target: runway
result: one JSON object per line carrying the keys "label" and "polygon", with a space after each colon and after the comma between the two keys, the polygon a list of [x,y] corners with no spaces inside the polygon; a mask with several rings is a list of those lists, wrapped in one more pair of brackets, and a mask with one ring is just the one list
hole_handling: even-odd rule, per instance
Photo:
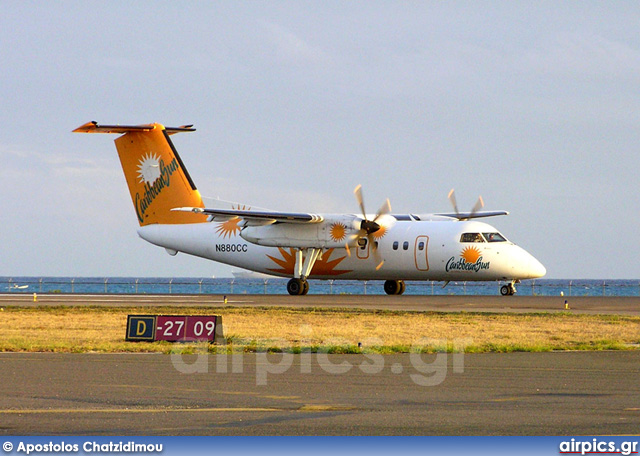
{"label": "runway", "polygon": [[[98,354],[0,353],[0,433],[7,435],[51,434],[56,435],[506,435],[568,435],[637,434],[640,427],[640,350],[617,352],[495,353],[482,354],[398,355],[255,354],[227,355]],[[226,297],[228,306],[365,308],[400,311],[537,312],[562,312],[567,298],[571,312],[640,315],[640,298],[596,298],[469,296],[327,296],[235,295]],[[138,295],[38,295],[35,303],[32,295],[0,294],[0,306],[197,306],[224,307],[224,296]]]}
{"label": "runway", "polygon": [[225,304],[223,295],[151,295],[95,294],[91,295],[69,294],[38,294],[36,303],[32,294],[0,293],[0,306],[88,306],[152,306],[205,306],[220,307],[226,305],[240,307],[250,306],[257,307],[309,307],[332,308],[355,308],[398,311],[481,312],[527,313],[536,312],[564,312],[566,300],[571,312],[578,313],[640,315],[640,297],[628,297],[506,296],[434,296],[412,295],[393,296],[379,295],[314,295],[300,296],[278,295],[229,295]]}
{"label": "runway", "polygon": [[[235,358],[218,355],[192,355],[183,359],[175,355],[12,353],[0,353],[0,433],[7,435],[41,434],[54,435],[501,435],[572,435],[637,434],[640,427],[640,351],[622,352],[589,352],[469,354],[457,359],[450,355],[431,356],[393,355],[372,359],[362,355],[279,355],[247,354]],[[207,372],[183,373],[194,366],[206,367]],[[443,369],[424,369],[441,364]]]}

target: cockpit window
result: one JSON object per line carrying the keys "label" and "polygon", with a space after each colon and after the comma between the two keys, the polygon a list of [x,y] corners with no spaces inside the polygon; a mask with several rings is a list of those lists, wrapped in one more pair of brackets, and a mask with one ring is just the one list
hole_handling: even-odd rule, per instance
{"label": "cockpit window", "polygon": [[461,237],[460,242],[469,243],[479,243],[486,242],[480,233],[465,233],[461,235]]}
{"label": "cockpit window", "polygon": [[507,241],[500,233],[494,232],[492,233],[483,233],[485,239],[489,242],[507,242]]}

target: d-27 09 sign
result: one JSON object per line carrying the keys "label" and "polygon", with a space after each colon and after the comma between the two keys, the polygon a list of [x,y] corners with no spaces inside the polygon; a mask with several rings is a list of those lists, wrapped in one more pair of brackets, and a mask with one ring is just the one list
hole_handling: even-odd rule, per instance
{"label": "d-27 09 sign", "polygon": [[223,342],[222,321],[221,316],[204,316],[192,315],[188,316],[170,315],[128,315],[126,341],[160,341],[179,342],[200,341]]}

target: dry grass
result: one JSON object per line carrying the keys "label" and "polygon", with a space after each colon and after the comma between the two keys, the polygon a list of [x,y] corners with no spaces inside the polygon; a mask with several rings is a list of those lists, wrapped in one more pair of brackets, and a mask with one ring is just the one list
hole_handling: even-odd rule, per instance
{"label": "dry grass", "polygon": [[125,352],[155,351],[170,352],[173,345],[165,343],[129,343],[124,341],[127,314],[223,314],[224,332],[229,345],[221,350],[248,351],[279,348],[296,352],[307,349],[335,352],[355,352],[370,350],[382,353],[403,352],[414,350],[436,351],[449,350],[473,352],[498,351],[535,351],[589,349],[632,349],[634,344],[640,344],[640,317],[602,315],[546,314],[497,314],[410,312],[319,309],[206,308],[202,307],[166,308],[43,307],[39,308],[5,308],[0,314],[0,351]]}

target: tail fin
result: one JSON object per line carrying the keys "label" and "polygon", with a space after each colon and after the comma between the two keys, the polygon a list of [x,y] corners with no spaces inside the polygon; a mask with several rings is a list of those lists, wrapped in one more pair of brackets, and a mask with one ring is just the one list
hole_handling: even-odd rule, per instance
{"label": "tail fin", "polygon": [[157,124],[133,126],[117,126],[99,125],[95,122],[89,122],[73,131],[81,133],[111,133],[122,134],[115,142],[140,226],[152,224],[177,224],[206,222],[206,215],[172,211],[170,210],[177,207],[204,207],[201,197],[168,135],[180,132],[196,131],[190,126],[172,128]]}

